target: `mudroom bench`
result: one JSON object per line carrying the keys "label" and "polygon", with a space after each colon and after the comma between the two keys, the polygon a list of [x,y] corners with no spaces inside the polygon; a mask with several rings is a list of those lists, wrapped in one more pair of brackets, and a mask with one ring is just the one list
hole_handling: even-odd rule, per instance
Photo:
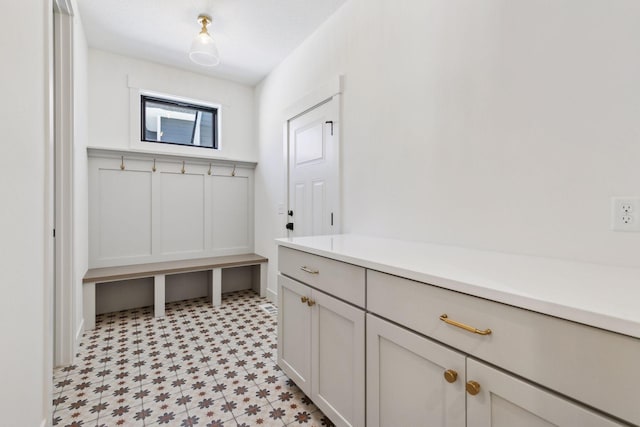
{"label": "mudroom bench", "polygon": [[203,271],[211,271],[211,279],[210,284],[212,305],[216,306],[221,304],[222,282],[222,269],[227,268],[260,265],[260,294],[263,298],[266,294],[267,276],[267,265],[268,259],[254,253],[194,259],[150,263],[89,269],[83,279],[83,308],[85,323],[85,330],[91,330],[95,328],[96,311],[96,284],[133,279],[154,278],[154,317],[164,317],[165,309],[165,275]]}

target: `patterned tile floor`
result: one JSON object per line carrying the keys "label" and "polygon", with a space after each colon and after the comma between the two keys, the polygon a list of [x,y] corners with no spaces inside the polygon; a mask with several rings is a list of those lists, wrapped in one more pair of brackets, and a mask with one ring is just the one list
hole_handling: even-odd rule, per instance
{"label": "patterned tile floor", "polygon": [[54,370],[53,421],[54,426],[208,426],[333,426],[317,407],[281,371],[276,362],[277,353],[276,316],[268,314],[258,306],[267,302],[252,291],[243,291],[223,295],[223,305],[212,308],[205,298],[167,304],[165,318],[154,318],[152,306],[97,316],[96,329],[83,336],[76,365]]}

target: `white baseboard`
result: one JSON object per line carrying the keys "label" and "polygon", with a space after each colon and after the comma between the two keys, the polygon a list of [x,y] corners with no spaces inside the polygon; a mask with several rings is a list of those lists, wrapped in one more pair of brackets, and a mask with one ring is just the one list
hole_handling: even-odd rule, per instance
{"label": "white baseboard", "polygon": [[269,289],[267,289],[267,299],[273,304],[277,306],[277,302],[278,300],[277,296],[277,292],[273,290]]}

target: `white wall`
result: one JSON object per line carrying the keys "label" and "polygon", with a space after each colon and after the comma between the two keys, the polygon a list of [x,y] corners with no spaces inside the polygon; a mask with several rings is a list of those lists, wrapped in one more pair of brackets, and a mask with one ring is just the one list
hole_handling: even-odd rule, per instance
{"label": "white wall", "polygon": [[[2,296],[0,300],[0,367],[2,382],[0,389],[0,409],[3,426],[39,426],[44,420],[50,401],[44,399],[50,381],[51,349],[44,349],[45,338],[49,332],[50,312],[45,290],[45,195],[45,158],[48,134],[47,110],[49,31],[51,27],[51,2],[39,2],[17,2],[4,10],[0,19],[0,51],[2,55],[2,66],[0,118],[3,139],[0,160],[0,192],[2,199],[0,210],[0,222],[3,226],[0,248],[0,264]],[[24,25],[28,20],[33,25]]]}
{"label": "white wall", "polygon": [[[389,0],[351,0],[266,78],[255,90],[259,156],[256,174],[256,251],[275,261],[274,237],[284,236],[284,215],[277,215],[277,204],[287,202],[283,184],[282,131],[284,109],[338,74],[344,74],[342,153],[344,232],[348,232],[640,267],[640,233],[610,232],[610,196],[640,194],[640,56],[638,52],[640,3],[635,0],[538,0],[433,0],[400,2]],[[275,288],[276,263],[270,262],[270,288]]]}
{"label": "white wall", "polygon": [[[139,88],[199,100],[222,104],[221,113],[221,148],[215,156],[247,161],[255,161],[257,157],[257,147],[254,140],[253,119],[253,89],[247,86],[186,71],[150,62],[110,53],[92,48],[89,53],[89,145],[97,147],[128,149],[130,145],[130,133],[129,82],[135,82]],[[169,147],[158,147],[158,150]]]}
{"label": "white wall", "polygon": [[78,13],[74,17],[74,148],[73,171],[73,254],[74,276],[74,332],[77,346],[79,342],[83,316],[82,309],[82,279],[88,268],[88,158],[86,148],[88,144],[88,47],[82,23]]}

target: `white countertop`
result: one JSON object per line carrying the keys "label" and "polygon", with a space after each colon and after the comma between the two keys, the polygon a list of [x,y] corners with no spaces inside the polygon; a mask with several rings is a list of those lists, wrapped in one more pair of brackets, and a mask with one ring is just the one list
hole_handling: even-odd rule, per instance
{"label": "white countertop", "polygon": [[628,268],[541,257],[527,256],[441,245],[411,242],[354,235],[336,235],[277,239],[280,245],[372,269],[526,309],[640,338],[640,268]]}

